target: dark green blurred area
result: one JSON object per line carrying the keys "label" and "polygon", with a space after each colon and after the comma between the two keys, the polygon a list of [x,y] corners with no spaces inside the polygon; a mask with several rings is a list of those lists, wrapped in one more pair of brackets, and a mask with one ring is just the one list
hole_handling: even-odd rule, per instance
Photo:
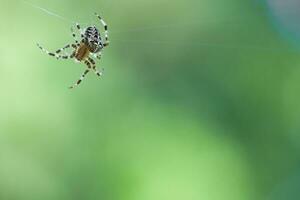
{"label": "dark green blurred area", "polygon": [[85,26],[89,23],[97,23],[93,16],[95,11],[101,14],[109,26],[111,45],[104,50],[102,60],[97,62],[99,68],[105,68],[104,76],[100,80],[94,74],[90,73],[78,89],[68,91],[67,87],[76,81],[84,70],[84,65],[68,61],[59,61],[46,55],[35,46],[37,41],[52,52],[73,41],[69,30],[72,24],[32,7],[24,2],[2,0],[0,10],[0,87],[1,91],[0,106],[0,200],[72,200],[76,199],[135,200],[256,200],[282,200],[299,199],[300,169],[299,147],[300,77],[298,50],[292,48],[275,27],[266,4],[260,1],[244,0],[202,0],[174,1],[164,0],[142,1],[135,0],[119,1],[110,0],[92,1],[46,1],[36,0],[30,2],[59,14],[67,19],[80,22]]}

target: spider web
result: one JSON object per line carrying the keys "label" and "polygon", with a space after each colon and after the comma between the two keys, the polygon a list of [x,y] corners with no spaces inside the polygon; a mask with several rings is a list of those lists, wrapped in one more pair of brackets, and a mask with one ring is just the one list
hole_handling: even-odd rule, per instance
{"label": "spider web", "polygon": [[22,2],[34,8],[42,11],[51,16],[57,17],[58,18],[67,22],[75,23],[75,22],[60,15],[54,12],[40,6],[24,0],[22,0]]}
{"label": "spider web", "polygon": [[[186,26],[200,26],[199,22],[190,22],[188,23],[176,23],[162,24],[154,26],[134,27],[135,28],[117,30],[113,31],[109,31],[110,35],[114,35],[114,41],[117,41],[121,43],[125,43],[139,45],[164,45],[177,46],[206,47],[216,48],[231,49],[248,49],[266,51],[286,51],[286,50],[276,48],[259,46],[255,45],[243,44],[225,44],[205,42],[188,42],[168,40],[156,39],[124,39],[124,33],[129,33],[137,32],[142,33],[148,31],[161,31],[162,29],[179,28]],[[20,0],[24,3],[49,15],[74,25],[76,22],[73,20],[67,18],[60,15],[55,12],[40,6],[24,0]],[[84,25],[91,24],[95,24],[94,18],[93,20],[90,15],[89,22],[79,22]],[[111,1],[103,0],[105,7],[111,7]],[[122,37],[118,39],[118,35],[121,35]]]}

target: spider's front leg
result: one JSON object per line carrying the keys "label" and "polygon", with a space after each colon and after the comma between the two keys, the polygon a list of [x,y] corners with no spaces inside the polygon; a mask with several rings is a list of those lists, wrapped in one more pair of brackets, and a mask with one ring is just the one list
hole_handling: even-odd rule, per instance
{"label": "spider's front leg", "polygon": [[[39,48],[50,56],[55,57],[58,59],[68,59],[73,57],[73,55],[62,55],[58,54],[65,50],[71,47],[75,48],[74,47],[74,44],[69,44],[65,46],[64,47],[59,49],[54,53],[50,52],[46,49],[44,48],[39,44],[36,45],[39,47]],[[76,48],[76,45],[75,46]]]}
{"label": "spider's front leg", "polygon": [[[96,68],[96,64],[94,60],[92,58],[88,57],[88,60],[91,64],[92,62],[92,68],[96,75],[100,77],[101,76],[103,75],[103,72],[100,71]],[[103,69],[101,70],[103,71]]]}
{"label": "spider's front leg", "polygon": [[108,29],[108,27],[104,20],[103,20],[101,16],[96,13],[95,14],[102,24],[104,28],[105,32],[105,39],[104,44],[103,42],[104,47],[109,45]]}
{"label": "spider's front leg", "polygon": [[92,68],[99,77],[100,75],[101,77],[102,73],[98,71],[94,65],[95,65],[95,62],[91,59],[89,58],[83,62],[87,65],[88,69],[87,68],[83,74],[82,74],[80,78],[73,86],[72,86],[68,88],[72,89],[78,86],[84,79],[88,72],[89,72]]}
{"label": "spider's front leg", "polygon": [[76,44],[78,45],[79,43],[76,37],[76,35],[72,27],[71,26],[71,31],[73,39],[74,39]]}
{"label": "spider's front leg", "polygon": [[90,70],[91,69],[86,69],[84,73],[82,74],[80,78],[74,85],[69,87],[69,89],[72,89],[76,87],[83,81],[85,77],[88,73]]}
{"label": "spider's front leg", "polygon": [[80,23],[76,23],[76,27],[78,30],[80,34],[82,39],[84,38],[83,32],[84,32],[81,28],[79,24]]}

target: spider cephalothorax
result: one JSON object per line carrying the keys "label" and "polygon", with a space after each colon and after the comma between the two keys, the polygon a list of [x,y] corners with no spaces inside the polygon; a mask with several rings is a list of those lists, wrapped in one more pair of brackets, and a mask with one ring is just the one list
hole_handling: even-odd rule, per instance
{"label": "spider cephalothorax", "polygon": [[[106,24],[103,20],[99,15],[95,13],[98,18],[102,24],[104,28],[105,37],[102,41],[99,30],[94,26],[87,27],[84,32],[77,22],[76,26],[81,36],[81,40],[79,41],[77,40],[76,35],[72,28],[72,35],[75,40],[75,43],[69,44],[53,53],[50,52],[38,44],[38,47],[49,55],[57,58],[58,59],[66,59],[73,58],[77,61],[82,62],[88,67],[77,82],[69,88],[73,88],[79,85],[90,70],[93,70],[98,76],[102,76],[102,72],[98,71],[96,67],[96,62],[89,56],[92,55],[100,60],[101,56],[101,50],[109,44],[108,35],[108,28]],[[72,47],[74,49],[70,55],[65,50]]]}
{"label": "spider cephalothorax", "polygon": [[91,26],[91,27],[86,28],[84,35],[84,39],[83,40],[85,44],[89,47],[89,49],[92,53],[96,53],[100,51],[103,47],[102,40],[100,34],[98,30],[95,26]]}

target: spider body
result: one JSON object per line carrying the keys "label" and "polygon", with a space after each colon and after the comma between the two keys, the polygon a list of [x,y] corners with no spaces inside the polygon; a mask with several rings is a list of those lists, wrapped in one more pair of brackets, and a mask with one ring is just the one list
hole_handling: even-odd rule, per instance
{"label": "spider body", "polygon": [[93,53],[98,53],[103,47],[102,40],[100,34],[98,30],[95,26],[91,26],[86,29],[84,35],[84,40],[83,40],[85,44],[89,47],[89,51]]}
{"label": "spider body", "polygon": [[74,53],[74,57],[75,57],[77,61],[82,61],[86,59],[89,55],[91,52],[90,48],[86,43],[82,42],[81,42],[79,46],[75,51]]}
{"label": "spider body", "polygon": [[[99,59],[101,58],[101,50],[109,44],[108,35],[108,29],[106,24],[103,20],[99,15],[95,13],[95,14],[103,25],[105,32],[105,37],[103,41],[100,35],[100,31],[94,26],[87,27],[85,30],[82,30],[79,24],[77,22],[76,25],[81,37],[80,43],[77,39],[76,36],[72,28],[72,35],[75,40],[75,43],[69,44],[53,53],[50,52],[38,44],[37,44],[40,49],[49,55],[57,58],[58,59],[70,59],[74,58],[77,61],[84,63],[88,67],[81,76],[79,80],[72,86],[69,88],[73,88],[79,85],[85,77],[90,70],[92,70],[100,77],[103,73],[97,70],[95,61],[90,57],[91,55]],[[66,53],[65,50],[72,47],[75,50],[70,54]],[[61,54],[64,53],[64,55]]]}

